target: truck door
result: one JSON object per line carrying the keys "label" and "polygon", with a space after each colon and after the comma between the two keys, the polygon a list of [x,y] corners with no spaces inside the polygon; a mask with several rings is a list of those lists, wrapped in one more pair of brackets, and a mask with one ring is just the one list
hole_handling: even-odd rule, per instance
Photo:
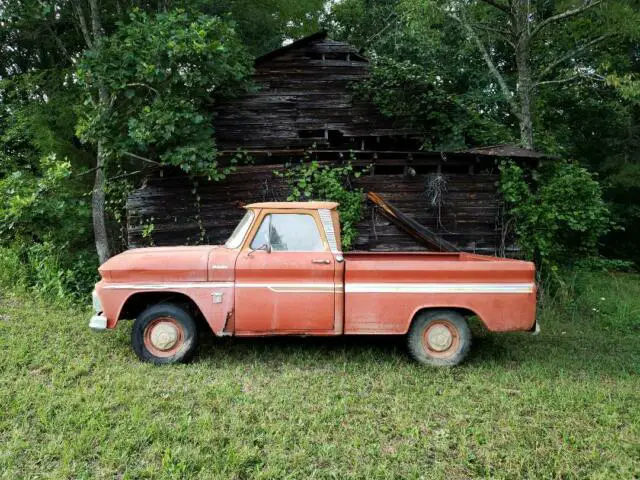
{"label": "truck door", "polygon": [[235,308],[235,334],[274,333],[278,334],[295,333],[333,332],[335,311],[334,259],[318,219],[310,211],[281,210],[263,213],[261,222],[254,235],[245,244],[236,261]]}

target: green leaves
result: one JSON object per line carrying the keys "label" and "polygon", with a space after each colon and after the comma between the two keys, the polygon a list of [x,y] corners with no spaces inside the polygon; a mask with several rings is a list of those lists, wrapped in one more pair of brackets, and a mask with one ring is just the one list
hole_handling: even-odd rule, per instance
{"label": "green leaves", "polygon": [[535,260],[542,266],[551,267],[554,271],[558,266],[570,264],[581,257],[587,257],[596,253],[598,240],[610,229],[609,210],[602,198],[602,192],[599,184],[587,170],[573,163],[557,161],[537,172],[532,182],[527,182],[522,168],[510,161],[505,161],[500,164],[501,180],[500,189],[513,222],[518,244],[527,258]]}
{"label": "green leaves", "polygon": [[473,91],[455,92],[461,87],[468,90],[468,85],[460,85],[457,78],[461,74],[443,69],[436,71],[425,70],[424,66],[409,60],[399,61],[387,56],[375,58],[370,77],[364,82],[355,86],[360,96],[372,102],[386,115],[402,126],[420,133],[424,141],[424,148],[431,150],[454,150],[464,148],[470,143],[499,143],[509,138],[509,130],[498,122],[490,106],[486,95],[482,98],[476,98]]}
{"label": "green leaves", "polygon": [[[116,32],[106,39],[93,51],[87,52],[77,73],[81,83],[93,92],[78,131],[83,139],[93,143],[101,140],[117,157],[130,153],[162,164],[176,166],[189,173],[207,175],[215,180],[225,176],[215,161],[216,153],[212,122],[211,107],[222,96],[230,95],[242,90],[246,85],[245,80],[251,71],[250,60],[230,24],[219,18],[205,15],[192,15],[179,10],[155,15],[134,10],[127,23],[120,23]],[[97,91],[106,86],[110,98],[108,106],[98,99]]]}
{"label": "green leaves", "polygon": [[275,171],[274,174],[285,179],[289,187],[289,195],[286,200],[293,201],[306,201],[310,200],[333,201],[340,203],[338,208],[340,215],[342,247],[344,251],[351,249],[357,237],[356,225],[362,218],[363,193],[361,189],[352,189],[349,178],[359,176],[360,172],[355,171],[350,161],[339,165],[323,165],[316,161],[309,161],[307,155],[298,165],[286,165],[283,172]]}
{"label": "green leaves", "polygon": [[69,162],[56,160],[55,156],[42,158],[39,166],[42,174],[38,176],[26,171],[20,170],[15,171],[10,175],[0,180],[0,243],[8,244],[14,241],[22,241],[26,238],[43,238],[54,233],[50,230],[62,229],[60,223],[66,221],[66,215],[74,210],[74,206],[70,196],[57,193],[64,188],[64,184],[70,176],[71,167]]}

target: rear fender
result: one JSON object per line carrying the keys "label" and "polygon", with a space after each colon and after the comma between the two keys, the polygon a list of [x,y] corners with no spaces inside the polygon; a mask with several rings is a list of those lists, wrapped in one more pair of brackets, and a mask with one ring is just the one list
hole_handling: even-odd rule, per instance
{"label": "rear fender", "polygon": [[468,301],[461,301],[447,302],[442,299],[437,302],[423,304],[414,309],[411,316],[408,320],[404,333],[408,331],[417,314],[425,310],[436,309],[452,309],[460,311],[466,316],[477,316],[486,328],[491,332],[528,331],[534,329],[536,322],[536,292],[523,294],[496,294],[492,295],[478,294],[472,295]]}

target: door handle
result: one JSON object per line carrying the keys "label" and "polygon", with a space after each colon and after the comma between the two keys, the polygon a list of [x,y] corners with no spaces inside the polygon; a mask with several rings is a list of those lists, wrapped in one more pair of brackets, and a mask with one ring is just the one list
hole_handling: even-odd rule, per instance
{"label": "door handle", "polygon": [[329,260],[324,259],[320,260],[319,259],[315,259],[311,261],[313,262],[311,263],[316,264],[327,264],[327,265],[331,263],[331,261]]}

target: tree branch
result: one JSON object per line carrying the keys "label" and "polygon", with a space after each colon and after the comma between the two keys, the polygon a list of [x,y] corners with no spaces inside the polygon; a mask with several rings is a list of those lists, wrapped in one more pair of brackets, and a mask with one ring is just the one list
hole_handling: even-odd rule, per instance
{"label": "tree branch", "polygon": [[138,170],[136,171],[130,172],[118,175],[115,176],[108,179],[109,180],[113,180],[123,178],[129,176],[130,176],[141,173],[142,171],[143,170]]}
{"label": "tree branch", "polygon": [[393,24],[394,17],[398,15],[397,14],[394,10],[383,22],[387,22],[383,28],[379,30],[379,31],[368,38],[364,43],[365,46],[369,45],[371,41],[375,38],[379,36],[388,28]]}
{"label": "tree branch", "polygon": [[96,40],[102,37],[104,34],[102,27],[98,2],[97,0],[89,0],[93,36]]}
{"label": "tree branch", "polygon": [[474,42],[478,48],[490,71],[496,80],[501,89],[503,94],[511,109],[513,114],[519,119],[522,117],[521,111],[514,99],[511,91],[506,83],[504,78],[497,68],[492,60],[490,55],[486,48],[472,27],[465,21],[453,13],[451,12],[446,12],[450,17],[460,23],[462,27],[466,30],[469,36]]}
{"label": "tree branch", "polygon": [[505,41],[514,48],[516,47],[516,43],[512,40],[510,32],[506,30],[493,27],[482,24],[474,24],[473,27],[500,35],[504,41]]}
{"label": "tree branch", "polygon": [[83,172],[78,173],[73,176],[77,176],[76,177],[82,176],[89,173],[96,171],[98,168],[99,167],[96,167],[89,169]]}
{"label": "tree branch", "polygon": [[152,91],[157,95],[159,95],[159,91],[156,89],[144,83],[131,83],[124,85],[128,87],[132,87],[139,86],[144,87]]}
{"label": "tree branch", "polygon": [[534,86],[534,88],[539,87],[537,86],[552,84],[557,84],[568,83],[577,79],[581,78],[581,75],[575,75],[564,79],[550,80],[549,81],[537,82]]}
{"label": "tree branch", "polygon": [[161,163],[144,157],[134,154],[130,152],[124,151],[122,153],[133,158],[146,162],[157,165],[162,165]]}
{"label": "tree branch", "polygon": [[543,28],[552,23],[560,21],[565,19],[579,14],[585,11],[602,3],[605,0],[584,0],[584,4],[580,7],[573,9],[568,10],[564,12],[550,17],[542,21],[532,32],[530,36],[533,37],[539,33]]}
{"label": "tree branch", "polygon": [[74,60],[57,34],[55,33],[50,24],[47,23],[46,26],[47,29],[54,40],[55,41],[59,51],[69,60],[70,64],[74,64]]}
{"label": "tree branch", "polygon": [[502,11],[508,15],[508,16],[512,16],[512,13],[508,6],[497,2],[496,0],[479,0]]}
{"label": "tree branch", "polygon": [[93,48],[93,43],[92,38],[89,32],[83,10],[80,4],[80,0],[78,0],[73,2],[73,6],[77,17],[78,17],[79,24],[83,37],[88,48],[91,49]]}
{"label": "tree branch", "polygon": [[537,80],[540,80],[544,78],[550,73],[559,65],[563,63],[569,59],[579,54],[590,47],[602,42],[614,34],[606,34],[600,36],[560,57],[549,65],[537,76]]}

